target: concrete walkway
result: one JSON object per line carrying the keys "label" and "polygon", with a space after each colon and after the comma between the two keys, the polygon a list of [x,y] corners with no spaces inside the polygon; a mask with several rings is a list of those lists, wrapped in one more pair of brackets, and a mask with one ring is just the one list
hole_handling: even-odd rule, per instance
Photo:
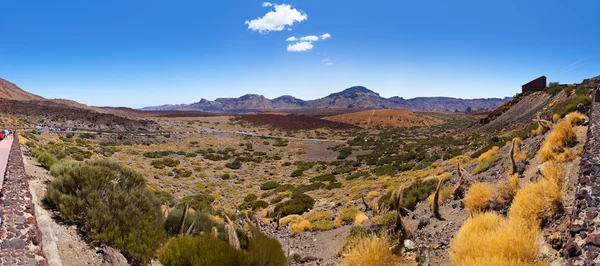
{"label": "concrete walkway", "polygon": [[0,141],[0,189],[2,188],[4,177],[5,172],[9,156],[12,143],[13,143],[13,139],[12,135],[7,136],[4,140]]}

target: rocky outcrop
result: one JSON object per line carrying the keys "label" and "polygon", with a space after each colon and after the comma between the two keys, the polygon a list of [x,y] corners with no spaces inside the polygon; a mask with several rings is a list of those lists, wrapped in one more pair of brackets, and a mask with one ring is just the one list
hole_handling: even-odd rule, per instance
{"label": "rocky outcrop", "polygon": [[568,231],[569,236],[563,252],[568,265],[600,265],[600,217],[599,215],[600,209],[600,103],[593,103],[592,111],[590,115],[590,122],[587,133],[587,139],[581,159],[580,170],[577,190],[575,196],[575,205],[571,216],[570,225]]}
{"label": "rocky outcrop", "polygon": [[2,223],[0,229],[0,265],[47,265],[41,246],[41,234],[37,225],[36,219],[26,175],[19,143],[17,138],[13,138],[13,143],[11,147],[9,158],[4,178],[2,190],[2,196],[0,200],[0,218]]}

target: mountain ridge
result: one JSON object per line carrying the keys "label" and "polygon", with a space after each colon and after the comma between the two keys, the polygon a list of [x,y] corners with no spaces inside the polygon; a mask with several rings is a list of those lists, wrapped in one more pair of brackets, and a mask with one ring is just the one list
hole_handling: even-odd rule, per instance
{"label": "mountain ridge", "polygon": [[465,99],[442,96],[436,97],[418,97],[407,99],[397,96],[387,98],[383,97],[378,93],[363,86],[354,86],[338,92],[332,93],[322,98],[311,100],[303,100],[290,95],[283,95],[275,98],[269,99],[262,95],[254,94],[246,94],[237,98],[217,98],[213,101],[202,98],[200,101],[188,104],[171,104],[145,107],[138,110],[151,111],[176,110],[183,111],[228,112],[272,111],[281,110],[308,109],[402,109],[418,111],[466,111],[469,107],[473,110],[493,110],[512,97],[496,98],[487,98]]}

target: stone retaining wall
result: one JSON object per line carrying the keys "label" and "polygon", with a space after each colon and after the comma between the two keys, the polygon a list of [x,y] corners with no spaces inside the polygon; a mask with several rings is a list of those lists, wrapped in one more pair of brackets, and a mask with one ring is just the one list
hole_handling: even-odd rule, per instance
{"label": "stone retaining wall", "polygon": [[568,231],[569,237],[563,251],[567,265],[600,265],[600,216],[598,215],[600,211],[600,103],[594,102],[592,108],[590,115],[590,121],[587,133],[587,140],[581,158],[580,170],[577,190],[575,196],[575,203]]}
{"label": "stone retaining wall", "polygon": [[4,182],[1,193],[0,204],[0,217],[1,221],[0,232],[0,265],[47,265],[41,245],[41,234],[37,226],[32,200],[28,184],[18,137],[14,137],[4,178]]}

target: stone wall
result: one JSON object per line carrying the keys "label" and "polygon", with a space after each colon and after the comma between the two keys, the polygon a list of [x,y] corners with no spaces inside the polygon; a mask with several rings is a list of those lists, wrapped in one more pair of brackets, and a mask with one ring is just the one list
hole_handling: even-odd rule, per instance
{"label": "stone wall", "polygon": [[575,205],[571,217],[570,225],[568,231],[569,237],[563,251],[567,265],[600,265],[600,220],[599,211],[600,213],[600,103],[594,102],[590,114],[590,121],[587,133],[587,140],[581,158],[580,170],[577,190],[575,196]]}
{"label": "stone wall", "polygon": [[1,193],[0,204],[0,217],[1,221],[0,232],[0,265],[47,265],[41,245],[41,234],[37,225],[36,219],[31,197],[19,142],[17,137],[14,137],[12,146],[10,152]]}

